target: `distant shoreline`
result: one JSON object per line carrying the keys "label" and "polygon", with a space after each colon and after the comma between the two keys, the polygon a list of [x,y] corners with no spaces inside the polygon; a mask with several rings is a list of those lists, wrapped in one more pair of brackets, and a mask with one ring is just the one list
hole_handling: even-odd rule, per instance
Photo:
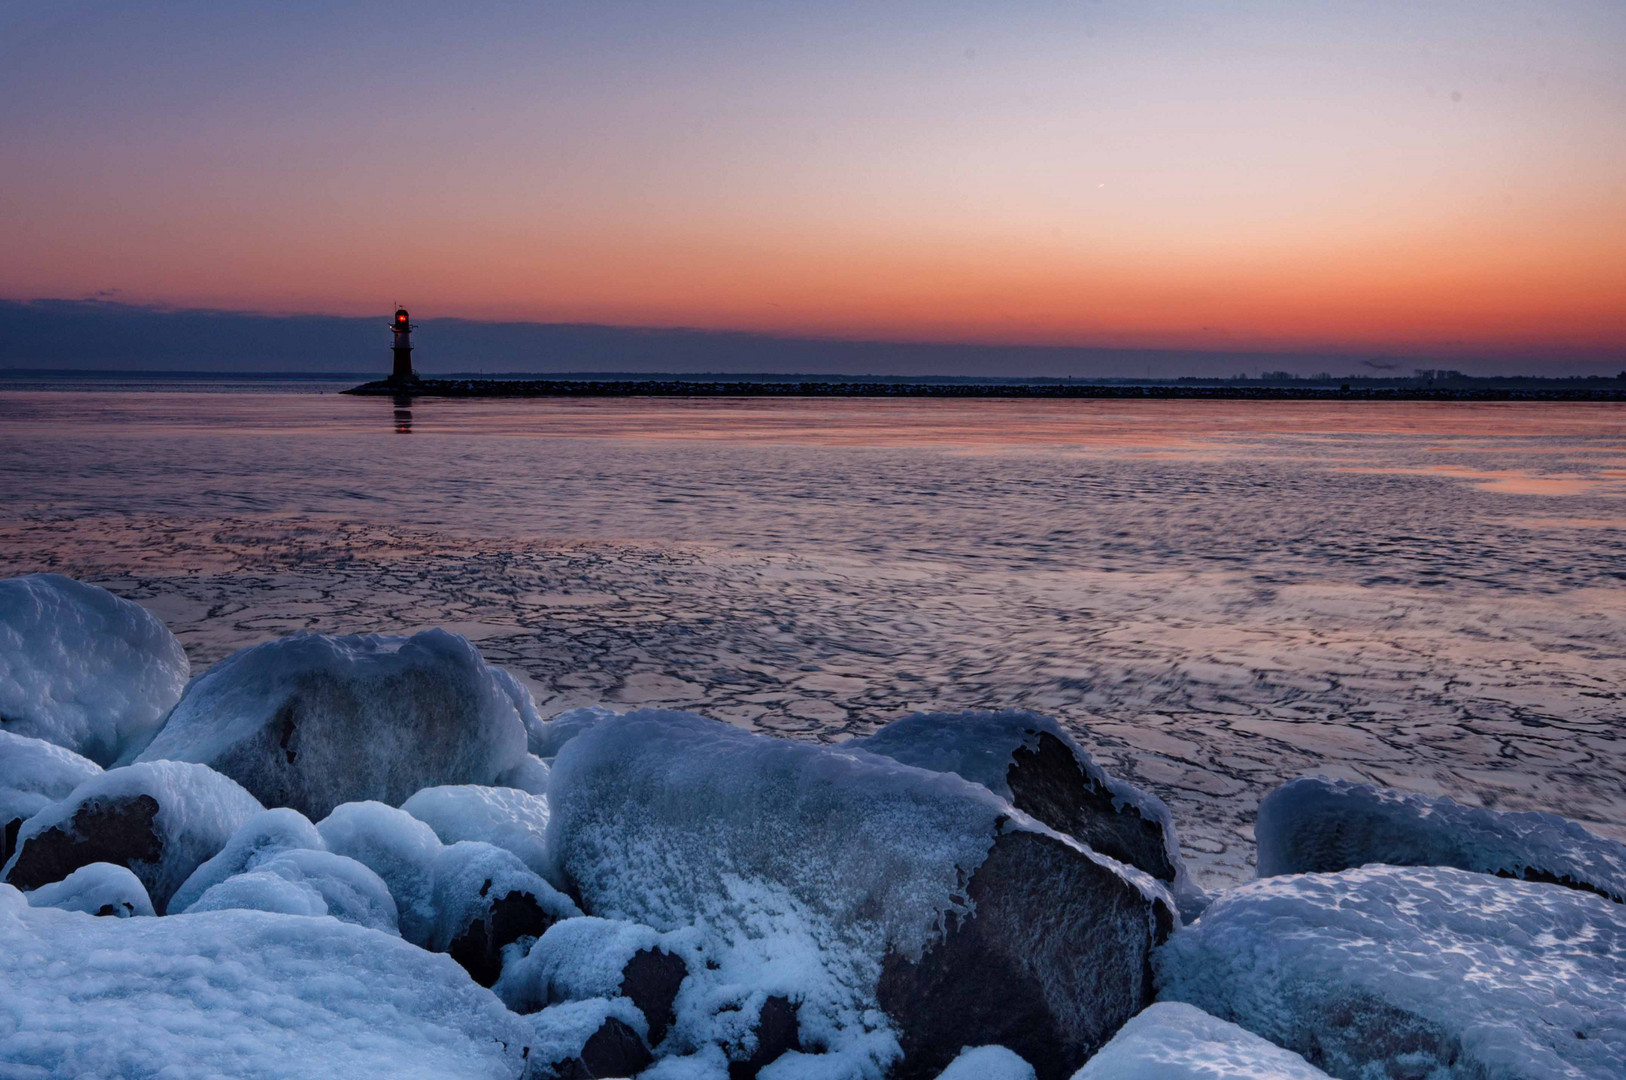
{"label": "distant shoreline", "polygon": [[1340,401],[1497,401],[1626,402],[1626,386],[1588,388],[1558,387],[1461,386],[1195,385],[1167,382],[1128,384],[1070,383],[962,383],[834,381],[703,381],[691,379],[592,380],[584,379],[429,379],[400,382],[379,379],[341,392],[350,395],[464,398],[601,398],[642,397],[691,398],[750,397],[1073,399],[1315,400]]}

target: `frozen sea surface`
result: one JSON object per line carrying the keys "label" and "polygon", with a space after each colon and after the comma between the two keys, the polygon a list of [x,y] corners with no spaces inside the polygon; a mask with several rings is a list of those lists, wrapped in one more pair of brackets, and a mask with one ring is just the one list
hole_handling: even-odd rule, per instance
{"label": "frozen sea surface", "polygon": [[1322,772],[1504,809],[1551,809],[1626,841],[1626,410],[1617,405],[1245,402],[686,400],[394,402],[273,386],[99,389],[0,388],[0,574],[55,570],[100,583],[155,610],[184,642],[196,673],[234,649],[296,630],[403,633],[443,624],[528,680],[544,716],[578,704],[678,706],[803,739],[840,740],[917,709],[1029,708],[1057,715],[1112,772],[1152,789],[1170,804],[1198,881],[1211,887],[1251,876],[1253,813],[1261,794],[1287,777]]}

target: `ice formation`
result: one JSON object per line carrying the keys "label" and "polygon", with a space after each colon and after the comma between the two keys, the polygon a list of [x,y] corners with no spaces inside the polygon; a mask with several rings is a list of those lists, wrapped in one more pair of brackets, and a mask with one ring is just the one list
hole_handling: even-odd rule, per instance
{"label": "ice formation", "polygon": [[40,739],[0,731],[0,866],[9,858],[22,822],[47,806],[68,796],[74,788],[102,772],[98,765],[72,751]]}
{"label": "ice formation", "polygon": [[1302,1056],[1282,1048],[1242,1028],[1181,1002],[1157,1002],[1132,1019],[1076,1074],[1073,1080],[1330,1080],[1329,1075],[1306,1062]]}
{"label": "ice formation", "polygon": [[381,876],[397,905],[400,933],[408,941],[426,948],[435,935],[434,864],[443,846],[429,827],[403,811],[373,801],[341,805],[315,826],[328,850],[354,858]]}
{"label": "ice formation", "polygon": [[1223,893],[1196,924],[1173,936],[1157,955],[1161,999],[1187,1002],[1303,1055],[1308,1062],[1337,1077],[1450,1080],[1618,1080],[1626,1054],[1626,908],[1601,897],[1551,884],[1528,883],[1448,868],[1407,868],[1373,865],[1340,873],[1265,878]]}
{"label": "ice formation", "polygon": [[376,931],[336,921],[239,910],[143,919],[96,919],[80,913],[29,907],[16,889],[0,888],[0,1058],[16,1077],[162,1077],[179,1080],[224,1076],[270,1080],[350,1080],[355,1077],[513,1080],[522,1074],[532,1035],[528,1021],[511,1013],[453,962]]}
{"label": "ice formation", "polygon": [[218,853],[240,826],[264,808],[235,782],[199,764],[158,760],[112,769],[80,784],[71,794],[28,819],[19,830],[14,854],[3,870],[4,879],[21,888],[32,889],[67,876],[73,870],[94,862],[110,862],[129,867],[143,883],[156,910],[164,912],[173,893],[206,860]]}
{"label": "ice formation", "polygon": [[0,580],[0,724],[7,733],[37,737],[74,751],[104,767],[141,749],[180,695],[189,675],[189,662],[179,642],[158,619],[142,607],[98,587],[55,574],[37,574]]}
{"label": "ice formation", "polygon": [[409,638],[381,635],[334,637],[304,633],[240,651],[212,667],[190,685],[140,760],[165,759],[205,763],[236,780],[268,806],[291,806],[315,820],[343,802],[377,800],[396,806],[422,787],[461,783],[493,784],[502,775],[526,765],[526,726],[517,702],[528,694],[509,674],[488,666],[466,638],[430,629]]}
{"label": "ice formation", "polygon": [[282,851],[303,849],[326,851],[326,845],[314,826],[302,814],[287,808],[275,808],[257,813],[241,825],[217,853],[197,867],[171,897],[170,906],[177,911],[184,911],[211,887],[233,876],[251,870],[259,863]]}
{"label": "ice formation", "polygon": [[528,725],[528,742],[530,753],[547,761],[555,758],[567,742],[599,722],[617,715],[613,710],[602,706],[588,706],[563,711],[549,720]]}
{"label": "ice formation", "polygon": [[939,1076],[937,1080],[1034,1080],[1036,1070],[1019,1056],[1002,1046],[992,1045],[966,1048]]}
{"label": "ice formation", "polygon": [[545,875],[548,871],[546,833],[549,811],[546,799],[517,789],[474,785],[453,785],[428,788],[418,792],[400,806],[402,810],[429,825],[442,843],[470,840],[484,841],[514,853],[532,872]]}
{"label": "ice formation", "polygon": [[129,917],[155,915],[154,910],[146,890],[138,878],[126,867],[108,863],[92,863],[76,870],[60,881],[42,886],[27,895],[29,905],[35,907],[51,907],[101,916]]}
{"label": "ice formation", "polygon": [[1105,772],[1054,719],[1028,711],[917,714],[892,722],[871,735],[847,744],[928,770],[954,773],[984,786],[1057,831],[1071,835],[1098,852],[1138,868],[1163,882],[1175,896],[1185,918],[1195,918],[1207,899],[1188,877],[1170,812],[1159,798]]}
{"label": "ice formation", "polygon": [[879,1075],[904,1050],[896,1076],[934,1076],[973,1037],[993,1027],[1030,1040],[1050,1075],[1065,1075],[1149,999],[1148,952],[1173,921],[1167,893],[1147,875],[1094,854],[1028,818],[983,786],[865,752],[758,736],[694,715],[650,710],[600,721],[565,745],[554,764],[549,842],[555,864],[592,915],[643,923],[663,932],[696,925],[707,964],[680,1001],[677,1037],[696,1046],[725,1028],[725,1012],[742,1019],[740,1054],[751,1051],[750,1023],[776,997],[791,1004],[802,1045],[834,1054],[855,1074]]}
{"label": "ice formation", "polygon": [[398,933],[397,908],[387,887],[380,877],[356,860],[321,850],[289,849],[252,862],[247,869],[207,888],[185,911],[198,912],[241,908],[316,916],[330,915],[341,921],[353,923],[394,935]]}
{"label": "ice formation", "polygon": [[1292,780],[1271,792],[1261,801],[1256,828],[1259,876],[1337,871],[1372,863],[1412,866],[1444,866],[1528,880],[1556,883],[1596,893],[1626,904],[1626,845],[1596,835],[1557,815],[1538,812],[1509,813],[1465,806],[1447,798],[1433,798],[1350,781],[1320,777]]}

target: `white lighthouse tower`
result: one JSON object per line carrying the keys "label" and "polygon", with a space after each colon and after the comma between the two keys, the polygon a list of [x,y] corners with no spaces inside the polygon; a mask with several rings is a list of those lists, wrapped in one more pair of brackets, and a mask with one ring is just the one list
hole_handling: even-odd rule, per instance
{"label": "white lighthouse tower", "polygon": [[412,365],[410,334],[412,327],[407,310],[400,307],[396,312],[391,326],[393,337],[392,353],[393,357],[393,368],[391,382],[408,382],[416,378]]}

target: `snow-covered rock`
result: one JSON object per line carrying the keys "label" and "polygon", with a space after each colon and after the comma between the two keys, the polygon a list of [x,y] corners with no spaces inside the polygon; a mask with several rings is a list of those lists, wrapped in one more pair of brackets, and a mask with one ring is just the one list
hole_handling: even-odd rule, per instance
{"label": "snow-covered rock", "polygon": [[380,876],[355,860],[321,850],[293,849],[280,851],[252,862],[249,868],[207,888],[185,911],[196,912],[235,909],[262,910],[310,916],[328,916],[391,934],[398,934],[397,907]]}
{"label": "snow-covered rock", "polygon": [[301,814],[289,808],[273,808],[254,815],[236,830],[217,853],[197,867],[171,897],[170,907],[177,912],[186,910],[210,888],[234,876],[254,869],[256,865],[283,851],[305,849],[326,852],[326,845],[313,824]]}
{"label": "snow-covered rock", "polygon": [[592,1080],[599,1077],[632,1077],[654,1060],[639,1029],[642,1019],[626,1000],[590,999],[553,1006],[533,1016],[532,1063],[525,1080]]}
{"label": "snow-covered rock", "polygon": [[221,850],[237,829],[264,808],[236,783],[200,764],[156,761],[115,768],[95,776],[76,787],[71,794],[28,819],[18,833],[16,849],[0,877],[27,891],[64,878],[75,869],[98,861],[129,867],[143,883],[157,912],[166,912],[171,896],[198,866]]}
{"label": "snow-covered rock", "polygon": [[489,784],[526,764],[526,727],[516,701],[529,701],[526,691],[507,673],[489,666],[466,639],[435,629],[410,637],[297,635],[243,650],[221,661],[188,686],[162,729],[139,758],[202,762],[235,779],[269,806],[291,806],[315,820],[343,802],[375,800],[396,806],[423,787],[463,783]]}
{"label": "snow-covered rock", "polygon": [[1373,865],[1343,873],[1264,878],[1224,892],[1194,925],[1173,936],[1156,956],[1161,999],[1187,1002],[1300,1054],[1311,1064],[1338,1077],[1449,1080],[1618,1080],[1626,1054],[1626,907],[1589,893],[1446,868],[1407,868]]}
{"label": "snow-covered rock", "polygon": [[613,710],[603,706],[588,706],[567,710],[558,714],[549,720],[527,725],[529,752],[545,761],[555,758],[567,742],[601,721],[619,715]]}
{"label": "snow-covered rock", "polygon": [[1446,866],[1526,880],[1554,883],[1596,893],[1626,904],[1626,845],[1592,834],[1579,825],[1553,814],[1536,812],[1510,813],[1465,806],[1445,797],[1434,798],[1356,782],[1318,777],[1292,780],[1272,791],[1261,801],[1256,828],[1259,876],[1338,871],[1372,863],[1408,866]]}
{"label": "snow-covered rock", "polygon": [[74,751],[105,767],[143,746],[181,695],[190,671],[184,649],[158,618],[143,608],[98,587],[55,574],[37,574],[0,580],[0,729],[14,734],[37,737]]}
{"label": "snow-covered rock", "polygon": [[483,841],[512,852],[533,872],[544,876],[548,871],[546,833],[549,810],[545,799],[517,789],[474,785],[453,785],[423,789],[402,804],[401,809],[429,826],[443,843],[471,840]]}
{"label": "snow-covered rock", "polygon": [[527,1021],[507,1011],[491,993],[474,985],[455,963],[384,934],[346,923],[250,911],[224,911],[146,919],[97,919],[75,912],[29,907],[16,889],[0,885],[0,1070],[17,1077],[164,1077],[168,1080],[198,1080],[222,1076],[259,1080],[347,1080],[357,1077],[512,1080],[522,1074],[532,1036]]}
{"label": "snow-covered rock", "polygon": [[1242,1028],[1181,1002],[1157,1002],[1132,1019],[1074,1076],[1073,1080],[1330,1080],[1326,1073],[1308,1064],[1303,1057],[1278,1046]]}
{"label": "snow-covered rock", "polygon": [[[1066,1077],[1151,997],[1149,955],[1175,921],[1167,892],[1146,874],[1098,855],[1014,810],[991,791],[954,775],[913,768],[873,753],[758,736],[693,715],[652,710],[601,720],[566,744],[554,762],[549,839],[552,860],[591,915],[642,923],[662,932],[696,926],[706,963],[680,995],[674,1050],[731,1040],[730,1023],[750,1028],[771,996],[788,1001],[803,1047],[836,1056],[820,1066],[853,1074],[934,1077],[967,1045],[1003,1043],[1032,1061],[1043,1078]],[[749,1038],[730,1057],[751,1051]]]}
{"label": "snow-covered rock", "polygon": [[920,768],[953,773],[984,786],[1058,832],[1069,834],[1100,853],[1140,869],[1162,882],[1173,893],[1185,918],[1195,918],[1208,900],[1188,877],[1169,810],[1159,798],[1105,772],[1054,719],[1027,711],[974,711],[961,713],[922,713],[891,722],[869,736],[846,744]]}
{"label": "snow-covered rock", "polygon": [[483,842],[463,841],[444,846],[427,825],[403,811],[374,802],[342,805],[316,826],[328,849],[361,862],[382,878],[396,902],[401,936],[421,947],[450,954],[484,985],[494,983],[501,971],[503,947],[523,937],[539,937],[556,920],[581,914],[574,904],[509,852]]}
{"label": "snow-covered rock", "polygon": [[101,767],[72,751],[49,742],[0,730],[0,866],[9,858],[22,822],[47,806],[68,796],[74,788],[102,772]]}
{"label": "snow-covered rock", "polygon": [[966,1047],[937,1080],[1035,1080],[1035,1069],[1016,1054],[1002,1046]]}
{"label": "snow-covered rock", "polygon": [[154,910],[146,890],[138,878],[126,867],[108,863],[93,863],[76,870],[61,881],[42,886],[27,895],[27,902],[34,907],[51,907],[94,915],[126,918],[134,916],[154,916]]}

